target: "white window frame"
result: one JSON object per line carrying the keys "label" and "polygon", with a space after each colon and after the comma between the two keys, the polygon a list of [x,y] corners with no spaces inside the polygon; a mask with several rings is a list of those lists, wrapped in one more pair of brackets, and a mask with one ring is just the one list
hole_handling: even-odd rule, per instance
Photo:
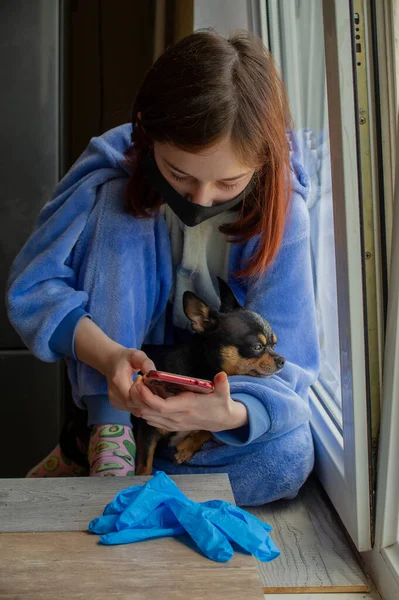
{"label": "white window frame", "polygon": [[[342,416],[334,402],[327,395],[321,385],[315,385],[310,395],[310,404],[312,411],[312,425],[316,454],[316,472],[358,549],[364,551],[371,548],[368,409],[367,402],[365,342],[364,330],[365,324],[363,305],[362,247],[361,243],[357,152],[351,30],[352,26],[349,0],[323,0],[323,11],[330,132],[331,165],[334,207],[334,224],[337,273],[337,291],[339,323],[342,403]],[[267,29],[273,42],[280,39],[280,24],[288,33],[284,48],[290,58],[290,44],[297,34],[292,17],[291,6],[277,0],[268,0],[269,21]],[[287,61],[287,68],[294,71],[286,86],[294,86],[299,71],[295,67],[295,49],[291,49],[293,61]],[[273,56],[280,67],[280,43],[273,43]]]}
{"label": "white window frame", "polygon": [[382,414],[377,477],[376,527],[375,544],[373,550],[362,555],[384,600],[396,600],[399,596],[399,468],[398,464],[399,448],[399,299],[399,131],[397,127],[397,101],[399,97],[399,78],[397,74],[399,67],[399,43],[396,38],[399,30],[399,6],[395,0],[387,0],[377,6],[378,51],[380,67],[381,110],[385,117],[382,126],[385,153],[384,160],[386,167],[383,174],[386,203],[385,207],[387,238],[387,252],[390,262],[388,309],[384,361]]}
{"label": "white window frame", "polygon": [[[312,421],[317,453],[317,473],[359,551],[371,550],[371,496],[373,492],[370,477],[371,447],[370,443],[369,410],[366,381],[366,360],[364,298],[362,263],[363,263],[360,226],[359,191],[356,131],[356,112],[352,55],[352,16],[350,2],[346,0],[323,0],[323,11],[330,131],[331,161],[334,207],[334,222],[336,256],[342,392],[342,434],[337,433],[336,428],[315,395],[311,393]],[[346,200],[341,204],[341,197]]]}
{"label": "white window frame", "polygon": [[399,457],[399,270],[399,134],[396,149],[396,179],[395,202],[393,220],[390,282],[384,364],[384,387],[378,470],[377,503],[376,536],[375,545],[373,551],[365,554],[364,558],[385,600],[399,598]]}

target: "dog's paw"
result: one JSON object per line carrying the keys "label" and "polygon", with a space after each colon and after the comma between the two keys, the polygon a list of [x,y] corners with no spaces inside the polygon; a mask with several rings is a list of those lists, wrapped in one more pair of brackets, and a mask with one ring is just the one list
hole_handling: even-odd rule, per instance
{"label": "dog's paw", "polygon": [[181,464],[190,460],[193,455],[193,452],[189,449],[184,447],[180,449],[174,454],[175,463],[176,462],[177,464]]}

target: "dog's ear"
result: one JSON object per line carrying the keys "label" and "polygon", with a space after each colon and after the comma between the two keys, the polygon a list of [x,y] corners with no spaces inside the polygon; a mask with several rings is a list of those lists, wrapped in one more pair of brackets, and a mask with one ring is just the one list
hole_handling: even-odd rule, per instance
{"label": "dog's ear", "polygon": [[219,287],[221,301],[220,312],[225,313],[234,311],[242,308],[238,302],[233,292],[229,286],[224,280],[217,276]]}
{"label": "dog's ear", "polygon": [[217,325],[217,317],[215,312],[204,302],[196,295],[192,292],[186,291],[183,295],[183,308],[186,315],[191,321],[193,329],[198,332],[201,333],[212,330]]}

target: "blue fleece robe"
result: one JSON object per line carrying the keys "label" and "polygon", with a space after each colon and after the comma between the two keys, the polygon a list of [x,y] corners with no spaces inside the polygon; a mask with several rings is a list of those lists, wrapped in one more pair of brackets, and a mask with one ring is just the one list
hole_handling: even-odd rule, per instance
{"label": "blue fleece robe", "polygon": [[[75,403],[89,411],[89,423],[130,423],[130,414],[113,408],[107,399],[107,381],[103,375],[76,359],[74,352],[74,334],[81,317],[88,316],[111,338],[124,346],[140,348],[143,343],[171,343],[170,327],[166,327],[167,305],[172,282],[172,261],[170,240],[164,216],[137,220],[123,210],[123,196],[129,173],[123,165],[123,152],[130,144],[131,124],[125,124],[91,140],[86,150],[56,187],[53,195],[39,214],[34,231],[14,261],[8,281],[7,304],[10,321],[33,354],[45,361],[66,360]],[[275,260],[262,279],[255,283],[235,279],[234,274],[255,251],[258,238],[231,246],[229,261],[229,284],[241,304],[259,313],[269,321],[278,338],[277,352],[286,358],[284,369],[277,375],[267,378],[229,377],[232,398],[246,404],[249,424],[235,430],[218,432],[184,465],[174,465],[170,449],[163,450],[155,459],[154,468],[171,474],[184,473],[228,472],[237,504],[255,505],[285,497],[294,497],[313,467],[313,447],[309,425],[308,391],[318,374],[319,358],[309,242],[309,221],[306,203],[308,179],[300,164],[294,136],[294,146],[291,156],[293,195],[282,244]]]}

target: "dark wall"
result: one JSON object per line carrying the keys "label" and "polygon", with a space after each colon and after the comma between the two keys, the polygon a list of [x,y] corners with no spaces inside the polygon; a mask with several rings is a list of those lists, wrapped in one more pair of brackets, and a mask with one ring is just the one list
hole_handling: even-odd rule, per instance
{"label": "dark wall", "polygon": [[[58,181],[85,148],[91,137],[117,125],[129,121],[132,102],[145,72],[152,64],[154,1],[122,0],[116,2],[92,0],[58,2],[54,0],[3,0],[0,4],[0,17],[2,92],[0,103],[0,127],[2,138],[0,169],[2,192],[0,199],[0,287],[3,298],[11,262],[30,234],[37,215],[52,193]],[[1,387],[0,418],[3,428],[0,438],[0,477],[23,477],[28,470],[48,453],[57,442],[65,408],[71,400],[63,362],[43,363],[31,354],[8,321],[5,304],[0,302],[0,379]]]}
{"label": "dark wall", "polygon": [[[11,262],[29,235],[37,214],[57,183],[59,176],[59,150],[60,144],[58,126],[60,115],[58,85],[59,59],[59,16],[58,3],[51,0],[32,2],[28,0],[3,0],[0,4],[0,70],[2,79],[0,99],[0,127],[2,143],[0,149],[0,287],[2,299]],[[42,362],[32,356],[8,321],[3,299],[0,303],[0,382],[1,386],[0,417],[2,432],[0,439],[0,477],[23,476],[27,469],[43,456],[56,441],[61,415],[61,391],[63,375],[60,364]]]}

